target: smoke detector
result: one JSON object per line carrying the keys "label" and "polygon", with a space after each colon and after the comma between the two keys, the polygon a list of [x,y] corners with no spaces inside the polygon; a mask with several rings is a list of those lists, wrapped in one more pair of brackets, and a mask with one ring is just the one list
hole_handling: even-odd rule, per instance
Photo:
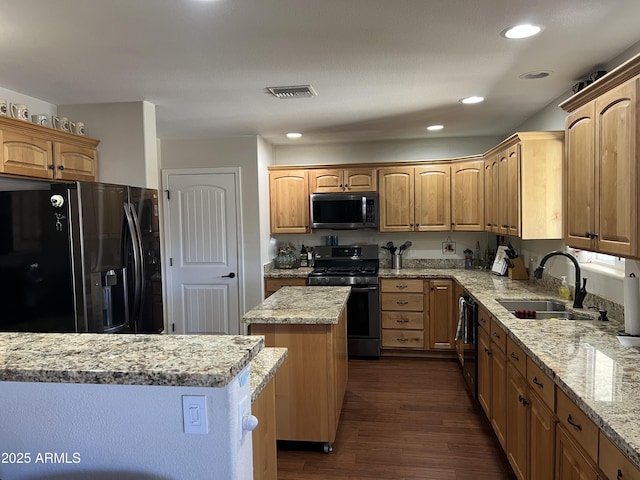
{"label": "smoke detector", "polygon": [[271,94],[277,98],[283,99],[296,98],[301,98],[317,96],[317,94],[311,85],[298,85],[296,86],[287,86],[267,87],[267,89]]}

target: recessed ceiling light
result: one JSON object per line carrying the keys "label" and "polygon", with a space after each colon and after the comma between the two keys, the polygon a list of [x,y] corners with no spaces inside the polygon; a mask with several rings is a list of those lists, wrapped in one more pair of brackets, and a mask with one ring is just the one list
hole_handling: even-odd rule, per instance
{"label": "recessed ceiling light", "polygon": [[286,134],[287,138],[292,139],[297,139],[302,137],[302,134],[297,132],[290,132]]}
{"label": "recessed ceiling light", "polygon": [[464,98],[459,101],[464,104],[471,104],[480,103],[484,101],[484,97],[478,96],[472,96]]}
{"label": "recessed ceiling light", "polygon": [[550,71],[531,71],[533,72],[529,72],[519,75],[519,78],[522,79],[531,80],[544,78],[548,77],[551,73]]}
{"label": "recessed ceiling light", "polygon": [[442,125],[432,125],[425,128],[429,131],[438,131],[443,129],[445,127]]}
{"label": "recessed ceiling light", "polygon": [[522,24],[510,27],[501,32],[501,35],[509,39],[518,39],[527,38],[536,35],[541,32],[543,27],[539,25],[527,24]]}

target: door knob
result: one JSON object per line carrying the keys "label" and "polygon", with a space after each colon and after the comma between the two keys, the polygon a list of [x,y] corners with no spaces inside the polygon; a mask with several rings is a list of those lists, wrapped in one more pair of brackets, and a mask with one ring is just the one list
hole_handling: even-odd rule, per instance
{"label": "door knob", "polygon": [[234,278],[236,273],[232,272],[227,275],[222,276],[221,278]]}

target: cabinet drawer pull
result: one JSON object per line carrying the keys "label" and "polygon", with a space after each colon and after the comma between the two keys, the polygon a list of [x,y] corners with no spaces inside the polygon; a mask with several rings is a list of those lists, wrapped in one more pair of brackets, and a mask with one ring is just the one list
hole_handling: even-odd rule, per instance
{"label": "cabinet drawer pull", "polygon": [[406,319],[396,319],[396,322],[399,323],[407,323],[410,321]]}
{"label": "cabinet drawer pull", "polygon": [[571,414],[569,414],[567,420],[568,423],[580,431],[582,431],[582,426],[579,424],[574,422],[572,418]]}
{"label": "cabinet drawer pull", "polygon": [[519,356],[514,352],[511,352],[511,358],[516,359],[514,360],[519,360]]}
{"label": "cabinet drawer pull", "polygon": [[620,468],[619,470],[618,468],[617,473],[616,480],[622,480],[623,478],[623,474]]}
{"label": "cabinet drawer pull", "polygon": [[396,340],[399,342],[407,342],[410,340],[406,338],[397,338]]}
{"label": "cabinet drawer pull", "polygon": [[538,380],[536,375],[535,375],[532,381],[533,383],[541,388],[545,388],[544,387],[543,383]]}
{"label": "cabinet drawer pull", "polygon": [[408,288],[408,285],[404,284],[406,285],[396,285],[396,288],[401,289]]}
{"label": "cabinet drawer pull", "polygon": [[406,305],[410,302],[406,301],[397,301],[397,303],[396,301],[397,305]]}
{"label": "cabinet drawer pull", "polygon": [[525,407],[530,403],[521,395],[519,395],[519,402],[522,403]]}

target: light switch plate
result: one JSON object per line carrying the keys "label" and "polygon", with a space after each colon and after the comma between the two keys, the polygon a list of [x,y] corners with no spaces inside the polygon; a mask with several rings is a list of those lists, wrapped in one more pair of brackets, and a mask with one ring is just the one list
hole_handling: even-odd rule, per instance
{"label": "light switch plate", "polygon": [[182,396],[183,417],[184,432],[191,434],[208,434],[207,407],[206,396],[188,396]]}

